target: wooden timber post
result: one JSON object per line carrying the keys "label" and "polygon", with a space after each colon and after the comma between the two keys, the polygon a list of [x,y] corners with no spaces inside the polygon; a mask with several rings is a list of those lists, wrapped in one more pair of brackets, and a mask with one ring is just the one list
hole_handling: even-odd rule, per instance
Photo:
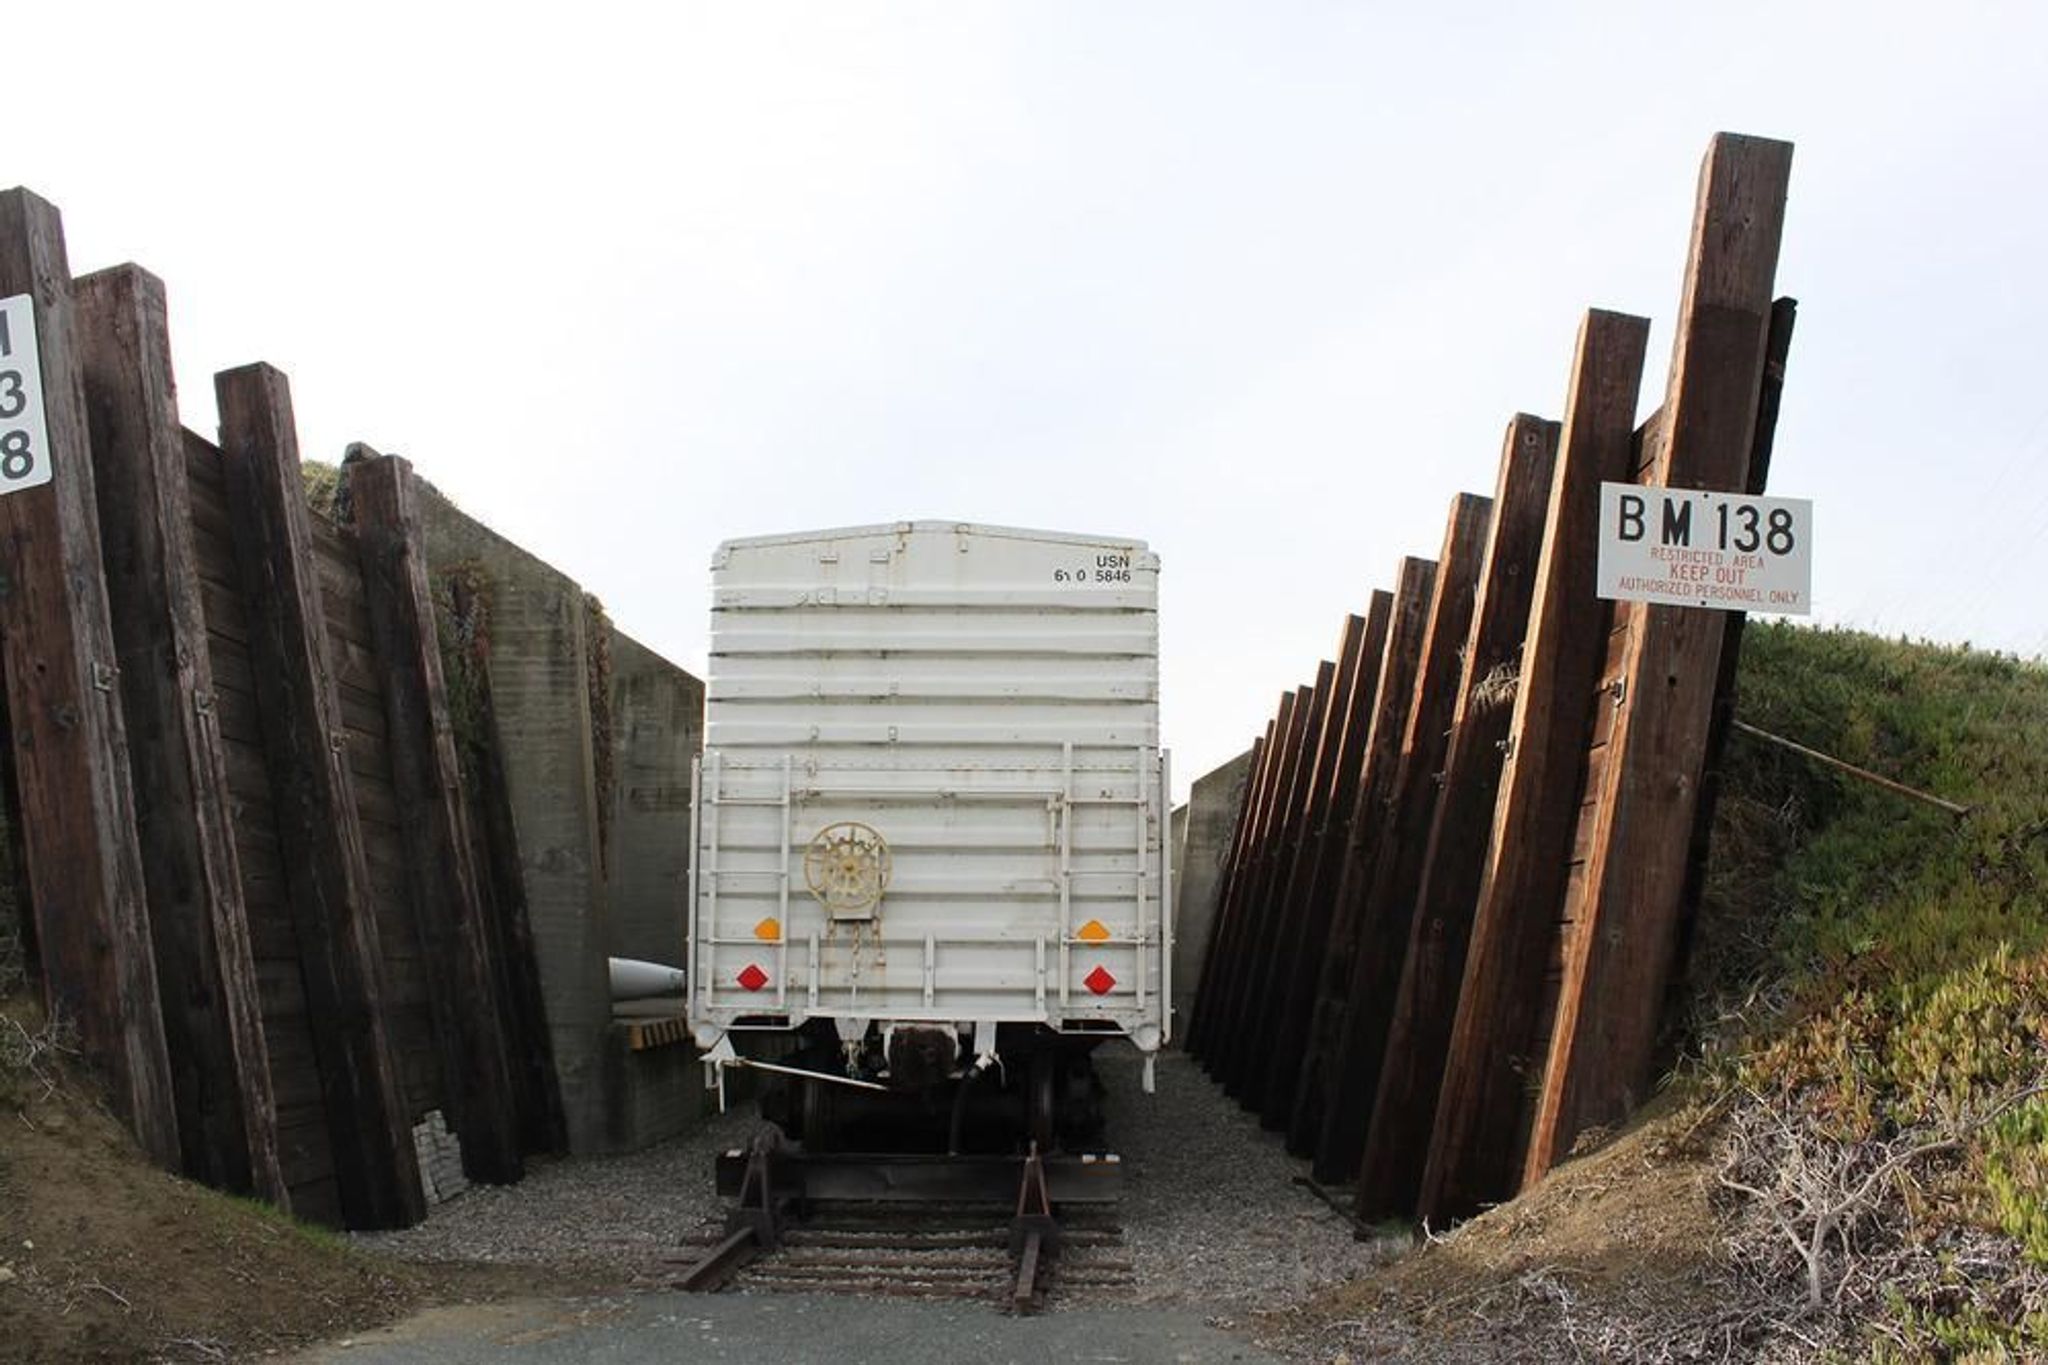
{"label": "wooden timber post", "polygon": [[1493,510],[1490,498],[1460,493],[1452,501],[1425,622],[1416,671],[1372,874],[1358,913],[1355,947],[1330,1059],[1322,1128],[1314,1154],[1313,1177],[1327,1184],[1347,1180],[1355,1171],[1376,1097],[1388,1023],[1403,964],[1427,836],[1441,793],[1439,778],[1461,690],[1464,658]]}
{"label": "wooden timber post", "polygon": [[1605,647],[1609,614],[1595,595],[1600,483],[1627,477],[1634,445],[1633,427],[1649,324],[1644,318],[1594,310],[1581,323],[1571,373],[1555,471],[1498,797],[1417,1208],[1425,1221],[1462,1217],[1511,1196],[1517,1189],[1526,1075],[1542,1062],[1536,1031],[1554,915],[1563,895],[1591,698]]}
{"label": "wooden timber post", "polygon": [[1297,725],[1297,745],[1282,793],[1282,825],[1258,889],[1259,925],[1244,954],[1245,988],[1224,1078],[1226,1094],[1239,1099],[1260,1070],[1255,1041],[1273,1003],[1267,994],[1271,964],[1279,949],[1281,923],[1284,917],[1286,880],[1313,815],[1311,807],[1318,738],[1331,705],[1336,665],[1326,659],[1319,664],[1316,681],[1305,689],[1307,706]]}
{"label": "wooden timber post", "polygon": [[1261,737],[1254,743],[1254,757],[1233,835],[1232,852],[1222,880],[1216,927],[1197,1004],[1195,1031],[1191,1034],[1192,1052],[1202,1060],[1206,1072],[1214,1074],[1214,1043],[1221,1031],[1220,1018],[1235,962],[1234,953],[1240,930],[1238,904],[1246,868],[1254,855],[1255,829],[1277,737],[1277,718],[1269,721]]}
{"label": "wooden timber post", "polygon": [[[9,443],[9,457],[45,460],[50,480],[0,494],[0,669],[4,669],[21,842],[46,995],[51,1013],[75,1023],[87,1052],[108,1076],[113,1104],[152,1160],[176,1167],[181,1147],[149,920],[107,588],[68,261],[59,212],[42,198],[20,188],[0,193],[0,299],[26,294],[33,304],[33,337],[0,333],[0,414],[24,416],[39,386],[49,448],[35,451],[26,436]],[[32,352],[40,359],[40,375],[26,375],[20,363]]]}
{"label": "wooden timber post", "polygon": [[185,1175],[217,1188],[257,1194],[281,1209],[290,1206],[279,1162],[276,1112],[213,689],[200,582],[193,544],[184,447],[173,381],[165,294],[160,280],[129,264],[76,281],[80,353],[97,481],[104,561],[127,723],[128,749],[140,818],[139,833]]}
{"label": "wooden timber post", "polygon": [[1362,762],[1361,773],[1337,881],[1329,934],[1319,960],[1317,985],[1287,1130],[1288,1151],[1310,1155],[1319,1137],[1341,1021],[1344,992],[1349,983],[1360,918],[1385,820],[1388,798],[1411,703],[1429,604],[1438,567],[1434,561],[1406,556],[1400,567]]}
{"label": "wooden timber post", "polygon": [[388,717],[393,782],[406,854],[408,885],[432,984],[435,1025],[466,1174],[495,1184],[517,1182],[523,1173],[506,1044],[500,1014],[439,648],[415,478],[408,462],[397,457],[360,458],[354,447],[344,465]]}
{"label": "wooden timber post", "polygon": [[1412,1214],[1422,1173],[1491,825],[1512,711],[1512,681],[1525,640],[1559,438],[1560,425],[1521,413],[1508,426],[1457,706],[1441,776],[1442,795],[1426,838],[1411,930],[1389,1024],[1378,1088],[1356,1184],[1356,1213],[1368,1220]]}
{"label": "wooden timber post", "polygon": [[1202,996],[1198,997],[1194,1051],[1212,1078],[1216,1067],[1216,1041],[1223,1031],[1220,1021],[1235,965],[1235,949],[1241,930],[1238,906],[1247,869],[1255,854],[1255,830],[1278,734],[1277,717],[1270,719],[1254,747],[1255,760],[1248,779],[1219,898],[1216,930]]}
{"label": "wooden timber post", "polygon": [[1272,889],[1277,868],[1285,863],[1286,851],[1296,820],[1305,741],[1320,703],[1313,685],[1303,685],[1294,692],[1260,856],[1245,902],[1247,915],[1224,1042],[1218,1047],[1218,1079],[1233,1096],[1238,1086],[1250,1022],[1259,1008],[1257,966],[1270,942],[1273,917]]}
{"label": "wooden timber post", "polygon": [[1222,1079],[1232,1043],[1232,1029],[1244,984],[1243,951],[1258,922],[1255,888],[1269,850],[1274,815],[1294,721],[1297,693],[1291,690],[1282,694],[1270,731],[1265,771],[1247,847],[1247,856],[1232,883],[1233,939],[1220,986],[1214,1032],[1205,1045],[1205,1063],[1210,1076]]}
{"label": "wooden timber post", "polygon": [[1317,984],[1330,933],[1331,914],[1356,804],[1366,742],[1393,603],[1392,593],[1381,590],[1373,592],[1366,617],[1349,619],[1360,623],[1355,640],[1340,641],[1340,654],[1357,653],[1357,664],[1342,700],[1343,716],[1333,763],[1334,781],[1322,827],[1315,831],[1300,914],[1284,966],[1271,991],[1276,1003],[1273,1035],[1264,1049],[1268,1061],[1264,1092],[1258,1103],[1262,1127],[1274,1131],[1285,1127],[1291,1114]]}
{"label": "wooden timber post", "polygon": [[345,744],[288,386],[282,373],[260,363],[216,375],[222,461],[244,599],[250,614],[250,650],[292,911],[299,933],[304,981],[344,1220],[353,1228],[408,1226],[424,1217],[425,1200],[411,1132],[385,1027],[381,996],[381,961],[359,818]]}
{"label": "wooden timber post", "polygon": [[1237,1042],[1237,1015],[1245,997],[1245,957],[1262,918],[1257,892],[1276,838],[1280,797],[1296,729],[1296,710],[1300,710],[1300,690],[1280,693],[1280,710],[1274,713],[1274,739],[1266,748],[1266,785],[1260,794],[1260,811],[1251,830],[1251,843],[1241,878],[1237,882],[1237,941],[1231,945],[1231,972],[1223,984],[1223,1008],[1217,1017],[1217,1036],[1208,1047],[1208,1074],[1224,1082]]}
{"label": "wooden timber post", "polygon": [[[1719,611],[1639,604],[1631,612],[1597,814],[1572,919],[1558,1008],[1524,1171],[1525,1181],[1542,1175],[1587,1127],[1617,1121],[1647,1094],[1652,1055],[1678,936],[1695,813],[1727,620]],[[1746,490],[1765,369],[1773,285],[1788,192],[1792,147],[1786,142],[1721,134],[1705,156],[1665,405],[1662,446],[1645,482],[1653,486],[1733,492]]]}
{"label": "wooden timber post", "polygon": [[1273,1050],[1289,1002],[1281,992],[1294,978],[1296,960],[1303,950],[1300,931],[1308,915],[1308,890],[1318,851],[1330,828],[1338,783],[1340,751],[1362,666],[1367,621],[1351,614],[1341,628],[1335,666],[1326,665],[1319,683],[1328,695],[1312,745],[1310,784],[1303,807],[1304,823],[1283,878],[1277,904],[1278,915],[1272,932],[1273,952],[1262,970],[1260,997],[1265,1003],[1252,1028],[1251,1053],[1256,1062],[1242,1094],[1248,1108],[1262,1109],[1275,1061]]}
{"label": "wooden timber post", "polygon": [[[1737,685],[1742,643],[1746,632],[1747,612],[1726,612],[1726,627],[1715,691],[1715,701],[1696,807],[1681,914],[1680,942],[1667,989],[1666,1035],[1674,1034],[1671,1023],[1677,1017],[1686,985],[1685,974],[1709,868],[1712,835],[1720,796],[1726,749],[1731,732],[1736,728]],[[1762,495],[1766,490],[1797,308],[1795,299],[1782,296],[1772,304],[1765,364],[1746,488],[1750,495]]]}

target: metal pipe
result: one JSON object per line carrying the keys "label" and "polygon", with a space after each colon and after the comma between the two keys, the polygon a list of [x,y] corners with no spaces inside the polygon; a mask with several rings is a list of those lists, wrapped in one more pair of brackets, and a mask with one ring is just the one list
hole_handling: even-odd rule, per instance
{"label": "metal pipe", "polygon": [[1973,809],[1916,789],[1741,721],[1732,720],[1733,728],[1753,737],[1772,743],[1895,793],[1941,809],[1959,818],[1969,815]]}
{"label": "metal pipe", "polygon": [[737,1066],[810,1080],[825,1082],[871,1091],[889,1091],[889,1087],[883,1084],[799,1068],[764,1062],[742,1057],[737,1057],[723,1064],[727,1066]]}

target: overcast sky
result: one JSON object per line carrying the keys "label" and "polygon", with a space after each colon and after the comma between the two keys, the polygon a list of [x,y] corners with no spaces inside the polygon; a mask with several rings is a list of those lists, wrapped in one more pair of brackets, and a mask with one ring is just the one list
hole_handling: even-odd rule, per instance
{"label": "overcast sky", "polygon": [[211,373],[262,358],[291,374],[305,454],[334,459],[350,439],[404,454],[461,505],[586,583],[628,632],[701,672],[712,547],[731,536],[929,516],[1145,537],[1162,556],[1163,698],[1180,784],[1242,747],[1405,553],[1434,555],[1452,494],[1491,491],[1502,425],[1518,409],[1556,417],[1580,312],[1602,305],[1656,318],[1642,410],[1659,401],[1700,153],[1720,128],[1792,139],[1798,146],[1778,288],[1801,299],[1771,491],[1816,500],[1816,619],[2039,655],[2048,647],[2038,563],[2048,526],[2048,7],[1872,4],[1523,5],[1086,3],[545,6],[313,6],[10,6],[0,181],[33,187],[64,209],[75,272],[134,259],[167,280],[186,424],[212,434]]}

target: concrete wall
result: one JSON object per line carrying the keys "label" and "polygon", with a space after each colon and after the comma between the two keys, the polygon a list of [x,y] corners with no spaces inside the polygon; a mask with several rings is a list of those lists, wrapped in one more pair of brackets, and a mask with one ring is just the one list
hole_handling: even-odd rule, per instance
{"label": "concrete wall", "polygon": [[1184,812],[1184,831],[1177,841],[1176,896],[1176,937],[1173,966],[1174,1036],[1182,1038],[1191,1013],[1221,889],[1221,877],[1250,769],[1251,754],[1248,750],[1194,781]]}
{"label": "concrete wall", "polygon": [[686,955],[687,878],[690,853],[688,830],[691,764],[702,747],[704,684],[616,629],[611,642],[612,695],[613,797],[609,835],[612,954],[682,966]]}
{"label": "concrete wall", "polygon": [[[702,744],[704,684],[614,627],[611,637],[612,802],[608,838],[611,954],[682,966],[687,958],[690,773]],[[695,1048],[685,1040],[641,1051],[630,1051],[624,1029],[615,1029],[608,1054],[609,1136],[614,1149],[634,1149],[687,1130],[716,1104],[705,1090]]]}
{"label": "concrete wall", "polygon": [[[702,1109],[688,1045],[633,1053],[613,1018],[606,959],[615,954],[681,962],[682,893],[687,873],[688,772],[700,731],[702,683],[618,632],[589,606],[580,584],[472,519],[438,495],[422,497],[430,572],[474,565],[489,585],[488,679],[569,1150],[580,1153],[627,1150],[682,1130]],[[592,704],[592,650],[609,644],[613,686]],[[609,761],[599,761],[593,722],[610,731]]]}
{"label": "concrete wall", "polygon": [[1185,866],[1186,840],[1190,808],[1186,802],[1174,807],[1171,814],[1169,827],[1171,867],[1174,888],[1177,901],[1183,870]]}

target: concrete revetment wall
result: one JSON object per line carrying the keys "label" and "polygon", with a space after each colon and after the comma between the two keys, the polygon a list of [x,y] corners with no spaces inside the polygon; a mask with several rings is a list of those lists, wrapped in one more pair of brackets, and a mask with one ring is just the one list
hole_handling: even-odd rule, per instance
{"label": "concrete revetment wall", "polygon": [[471,518],[444,498],[430,493],[422,498],[429,566],[434,575],[461,574],[480,585],[486,603],[488,642],[484,651],[490,717],[499,752],[566,1144],[574,1154],[631,1150],[683,1130],[704,1111],[700,1079],[687,1041],[636,1052],[612,1013],[607,957],[629,956],[682,965],[690,770],[701,740],[703,683],[617,630],[577,582]]}
{"label": "concrete revetment wall", "polygon": [[1250,776],[1252,755],[1250,749],[1194,780],[1187,803],[1175,816],[1184,826],[1176,840],[1176,934],[1173,967],[1173,1001],[1176,1041],[1181,1039],[1190,1016],[1221,893],[1221,880],[1245,785]]}

